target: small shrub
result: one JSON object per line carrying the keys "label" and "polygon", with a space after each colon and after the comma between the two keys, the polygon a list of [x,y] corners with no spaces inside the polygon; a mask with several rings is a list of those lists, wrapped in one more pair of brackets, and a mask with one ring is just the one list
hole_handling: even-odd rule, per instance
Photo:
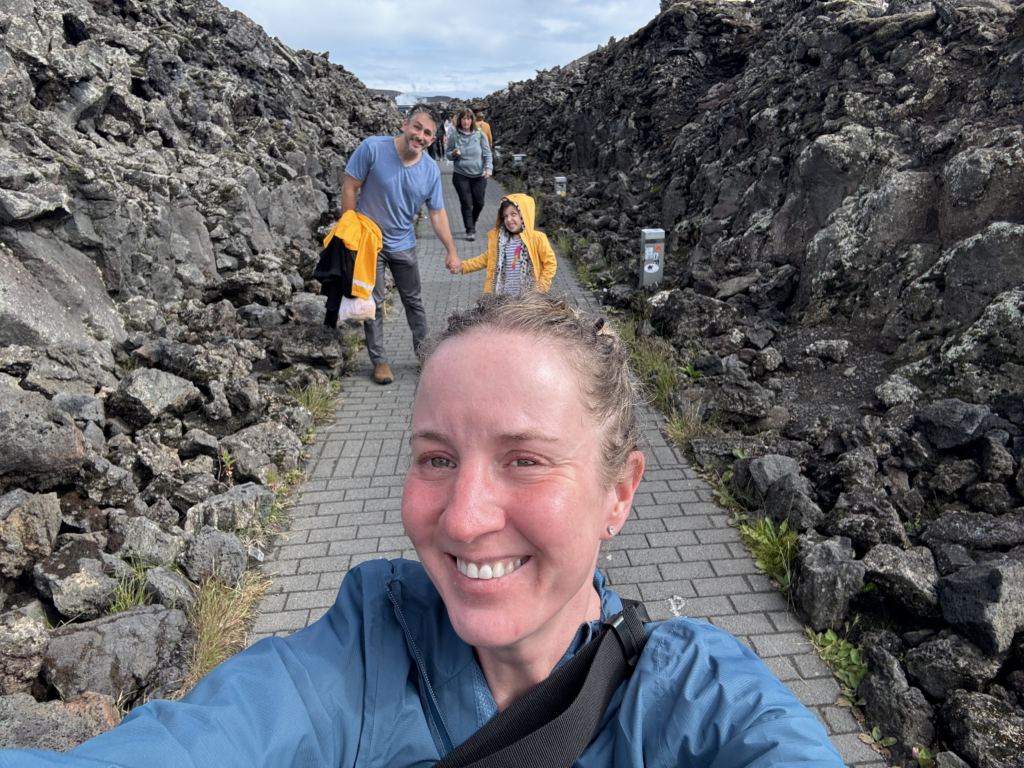
{"label": "small shrub", "polygon": [[254,546],[262,550],[268,549],[273,539],[287,531],[290,521],[287,512],[292,502],[292,495],[304,480],[304,476],[300,470],[295,469],[288,472],[281,479],[274,471],[268,472],[267,485],[277,496],[266,518],[256,520],[252,525],[236,532],[247,549]]}
{"label": "small shrub", "polygon": [[589,290],[593,290],[595,286],[595,283],[588,267],[584,262],[575,262],[575,271],[578,281]]}
{"label": "small shrub", "polygon": [[519,176],[511,176],[507,182],[507,189],[510,194],[516,194],[525,193],[527,189],[527,184],[526,180]]}
{"label": "small shrub", "polygon": [[875,726],[870,733],[863,733],[859,734],[859,739],[870,746],[877,746],[885,748],[891,746],[897,742],[897,739],[893,737],[883,737],[880,727]]}
{"label": "small shrub", "polygon": [[222,448],[220,455],[220,470],[218,479],[222,480],[229,486],[233,484],[233,468],[236,462],[235,459],[226,448]]}
{"label": "small shrub", "polygon": [[837,679],[851,691],[855,692],[867,672],[867,665],[862,656],[861,649],[844,638],[840,638],[837,633],[830,629],[821,633],[817,633],[806,627],[805,632],[820,657]]}
{"label": "small shrub", "polygon": [[246,571],[235,586],[231,586],[217,579],[210,579],[200,584],[195,604],[190,612],[190,619],[195,629],[196,635],[190,668],[180,689],[175,692],[175,698],[181,698],[191,690],[199,680],[221,663],[245,647],[247,631],[256,617],[259,604],[265,595],[269,580],[258,571]]}
{"label": "small shrub", "polygon": [[703,371],[695,368],[692,363],[688,363],[684,366],[681,366],[681,372],[686,375],[688,379],[692,381],[703,377]]}
{"label": "small shrub", "polygon": [[672,442],[681,447],[686,448],[691,440],[720,435],[722,431],[718,424],[717,413],[713,411],[703,411],[698,402],[687,402],[685,409],[681,412],[677,410],[668,416],[666,426],[667,435]]}
{"label": "small shrub", "polygon": [[333,416],[336,410],[340,386],[338,382],[332,381],[326,385],[312,384],[303,388],[291,389],[288,394],[299,402],[299,404],[311,412],[316,422],[321,422]]}
{"label": "small shrub", "polygon": [[146,589],[145,571],[141,563],[132,563],[132,571],[130,575],[126,574],[118,578],[111,605],[107,608],[106,615],[114,615],[136,606],[147,605],[151,604],[151,598]]}
{"label": "small shrub", "polygon": [[732,493],[728,485],[732,475],[732,467],[720,474],[709,464],[704,469],[702,474],[712,488],[712,495],[715,501],[733,514],[733,519],[739,521],[746,520],[746,509]]}
{"label": "small shrub", "polygon": [[555,237],[555,246],[559,256],[563,258],[569,258],[571,251],[571,240],[567,232],[562,229]]}
{"label": "small shrub", "polygon": [[739,531],[745,545],[754,557],[756,567],[775,582],[782,593],[788,593],[792,574],[792,567],[797,554],[799,533],[788,529],[788,520],[783,522],[777,529],[771,518],[764,517],[751,524],[745,521],[740,522]]}
{"label": "small shrub", "polygon": [[928,748],[921,744],[917,744],[913,749],[910,756],[917,761],[920,768],[935,768],[937,762]]}
{"label": "small shrub", "polygon": [[675,351],[670,342],[660,337],[639,338],[634,335],[630,343],[631,363],[644,385],[648,396],[656,408],[664,414],[671,414],[670,396],[679,384],[679,372],[674,360]]}

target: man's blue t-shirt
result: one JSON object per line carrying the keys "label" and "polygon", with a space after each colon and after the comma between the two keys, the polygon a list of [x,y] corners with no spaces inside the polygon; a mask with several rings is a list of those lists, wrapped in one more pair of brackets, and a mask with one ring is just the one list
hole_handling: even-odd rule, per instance
{"label": "man's blue t-shirt", "polygon": [[416,213],[425,202],[431,211],[444,208],[438,165],[424,151],[416,163],[408,167],[403,164],[395,147],[393,137],[372,137],[363,141],[352,155],[346,167],[346,174],[363,183],[356,210],[368,217],[380,227],[383,238],[383,249],[390,252],[401,251],[415,247],[416,241],[414,223]]}

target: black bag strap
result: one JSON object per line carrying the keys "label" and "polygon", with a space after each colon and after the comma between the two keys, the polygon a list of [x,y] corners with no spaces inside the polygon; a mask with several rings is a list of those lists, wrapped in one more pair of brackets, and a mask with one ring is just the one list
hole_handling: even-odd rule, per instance
{"label": "black bag strap", "polygon": [[641,602],[623,599],[624,610],[606,621],[604,630],[564,665],[498,715],[471,737],[436,764],[434,768],[570,768],[592,739],[617,688],[631,675],[646,642],[644,624],[651,621]]}

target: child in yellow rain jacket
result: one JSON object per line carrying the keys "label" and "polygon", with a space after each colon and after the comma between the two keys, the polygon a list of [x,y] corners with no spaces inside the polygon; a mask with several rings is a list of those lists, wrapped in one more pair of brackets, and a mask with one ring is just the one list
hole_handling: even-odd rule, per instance
{"label": "child in yellow rain jacket", "polygon": [[461,270],[464,274],[486,268],[485,293],[516,294],[531,290],[543,292],[548,291],[556,271],[556,257],[545,234],[534,229],[535,213],[535,202],[530,196],[523,194],[512,194],[502,199],[498,212],[496,227],[488,233],[488,248],[486,253],[462,262]]}

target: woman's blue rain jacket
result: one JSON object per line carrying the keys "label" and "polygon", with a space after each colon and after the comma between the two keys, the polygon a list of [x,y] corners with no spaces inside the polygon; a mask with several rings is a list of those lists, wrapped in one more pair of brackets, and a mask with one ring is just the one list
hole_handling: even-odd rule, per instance
{"label": "woman's blue rain jacket", "polygon": [[[471,648],[456,635],[439,595],[418,562],[381,560],[364,563],[348,572],[334,605],[322,619],[289,637],[265,639],[219,666],[180,702],[154,701],[131,712],[121,725],[65,754],[12,750],[0,751],[0,768],[231,768],[319,768],[335,766],[429,766],[472,734],[495,713],[495,705]],[[726,633],[698,620],[674,619],[648,626],[649,641],[632,677],[617,690],[598,733],[576,764],[582,768],[679,766],[717,768],[809,766],[842,768],[843,764],[818,721],[746,647]],[[598,571],[594,581],[602,600],[602,619],[621,611],[623,605]],[[584,623],[562,663],[591,638],[601,622]]]}

